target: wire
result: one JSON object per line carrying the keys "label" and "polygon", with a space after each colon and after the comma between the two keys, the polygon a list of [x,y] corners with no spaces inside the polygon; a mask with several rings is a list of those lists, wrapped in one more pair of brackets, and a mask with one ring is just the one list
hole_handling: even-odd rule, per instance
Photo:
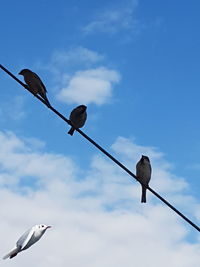
{"label": "wire", "polygon": [[[102,147],[87,135],[82,131],[80,129],[76,129],[81,135],[91,143],[104,154],[117,164],[120,167],[125,171],[132,177],[136,179],[137,181],[141,183],[138,179],[136,175],[132,172],[125,166],[115,158]],[[37,98],[50,109],[56,114],[63,120],[71,126],[72,126],[71,122],[64,116],[54,108],[52,106],[48,106],[46,102],[39,96],[34,94],[30,91],[27,89],[27,85],[22,82],[14,75],[8,70],[3,66],[0,63],[0,68],[4,71],[20,84]],[[193,227],[200,232],[200,228],[182,213],[177,209],[150,187],[145,185],[144,185],[147,189],[164,203]]]}

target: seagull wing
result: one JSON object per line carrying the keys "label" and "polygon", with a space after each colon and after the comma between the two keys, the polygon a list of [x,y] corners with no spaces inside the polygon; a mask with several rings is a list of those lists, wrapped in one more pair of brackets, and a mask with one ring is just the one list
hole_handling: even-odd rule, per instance
{"label": "seagull wing", "polygon": [[34,227],[32,227],[32,228],[26,231],[19,239],[16,244],[18,246],[16,247],[21,247],[21,250],[23,250],[34,234]]}

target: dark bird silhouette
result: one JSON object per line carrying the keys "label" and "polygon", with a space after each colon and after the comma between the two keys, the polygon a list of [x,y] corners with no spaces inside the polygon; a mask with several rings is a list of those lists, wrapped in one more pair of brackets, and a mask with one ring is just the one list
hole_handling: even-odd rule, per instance
{"label": "dark bird silhouette", "polygon": [[24,80],[28,86],[28,90],[30,90],[34,95],[39,94],[45,101],[48,106],[51,106],[48,99],[46,95],[47,91],[45,86],[38,75],[30,70],[28,69],[24,69],[19,72],[19,75],[22,75],[24,78]]}
{"label": "dark bird silhouette", "polygon": [[72,124],[72,126],[68,132],[68,134],[73,135],[73,134],[76,129],[76,128],[80,128],[84,126],[85,123],[87,118],[87,114],[86,111],[87,107],[85,105],[81,105],[73,109],[70,115],[70,121]]}
{"label": "dark bird silhouette", "polygon": [[142,190],[141,202],[144,203],[146,203],[146,187],[144,185],[148,186],[149,182],[151,178],[151,166],[149,158],[146,156],[142,155],[141,159],[140,160],[136,165],[136,175],[137,177],[139,182],[141,182]]}

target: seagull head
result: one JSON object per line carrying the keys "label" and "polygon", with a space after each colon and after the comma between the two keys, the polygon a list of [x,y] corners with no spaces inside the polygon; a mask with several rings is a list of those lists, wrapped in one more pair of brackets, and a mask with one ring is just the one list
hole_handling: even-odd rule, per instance
{"label": "seagull head", "polygon": [[51,226],[43,224],[38,224],[40,225],[36,225],[37,230],[41,232],[45,232],[48,228],[51,228]]}

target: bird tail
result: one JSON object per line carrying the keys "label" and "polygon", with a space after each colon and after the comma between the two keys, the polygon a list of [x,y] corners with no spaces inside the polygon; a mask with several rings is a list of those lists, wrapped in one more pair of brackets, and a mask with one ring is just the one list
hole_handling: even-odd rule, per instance
{"label": "bird tail", "polygon": [[72,126],[68,132],[68,134],[70,134],[72,136],[75,130]]}
{"label": "bird tail", "polygon": [[143,185],[142,187],[142,190],[141,203],[146,203],[146,189]]}
{"label": "bird tail", "polygon": [[4,260],[8,258],[10,258],[10,259],[14,257],[18,254],[19,250],[19,248],[14,248],[13,250],[3,257]]}
{"label": "bird tail", "polygon": [[51,105],[46,95],[46,93],[40,92],[39,91],[39,95],[43,98],[43,101],[44,99],[48,107],[51,107]]}
{"label": "bird tail", "polygon": [[51,107],[51,105],[46,95],[45,94],[44,99],[48,107]]}

